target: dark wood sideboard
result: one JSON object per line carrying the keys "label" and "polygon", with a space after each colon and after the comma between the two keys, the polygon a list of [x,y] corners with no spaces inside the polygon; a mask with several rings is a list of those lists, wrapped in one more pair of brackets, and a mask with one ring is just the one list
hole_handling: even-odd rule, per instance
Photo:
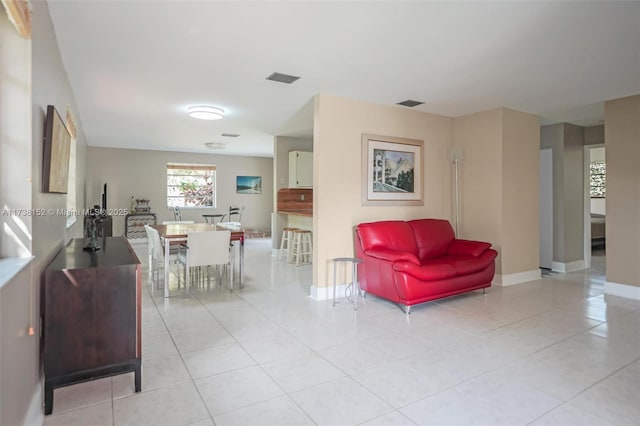
{"label": "dark wood sideboard", "polygon": [[56,256],[45,270],[41,302],[43,321],[43,354],[45,381],[45,414],[51,414],[53,407],[53,393],[55,388],[108,376],[131,372],[135,373],[135,391],[141,392],[141,263],[125,237],[105,237],[97,240],[102,249],[95,252],[84,251],[85,239],[74,239]]}

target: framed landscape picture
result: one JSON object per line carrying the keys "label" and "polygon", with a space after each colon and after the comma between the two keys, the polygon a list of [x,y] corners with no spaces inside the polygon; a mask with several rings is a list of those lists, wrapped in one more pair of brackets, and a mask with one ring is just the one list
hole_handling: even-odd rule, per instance
{"label": "framed landscape picture", "polygon": [[262,194],[262,178],[259,176],[237,176],[236,187],[236,192],[239,194]]}
{"label": "framed landscape picture", "polygon": [[423,141],[411,139],[374,135],[362,134],[362,205],[423,205]]}

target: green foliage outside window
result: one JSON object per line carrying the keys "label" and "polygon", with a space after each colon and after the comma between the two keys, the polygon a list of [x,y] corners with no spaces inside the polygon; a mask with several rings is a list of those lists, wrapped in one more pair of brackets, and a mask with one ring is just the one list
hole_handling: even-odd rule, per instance
{"label": "green foliage outside window", "polygon": [[214,165],[182,164],[167,164],[167,207],[215,207],[215,179],[216,173]]}
{"label": "green foliage outside window", "polygon": [[590,163],[590,196],[594,198],[602,198],[606,197],[606,166],[604,161],[598,161]]}

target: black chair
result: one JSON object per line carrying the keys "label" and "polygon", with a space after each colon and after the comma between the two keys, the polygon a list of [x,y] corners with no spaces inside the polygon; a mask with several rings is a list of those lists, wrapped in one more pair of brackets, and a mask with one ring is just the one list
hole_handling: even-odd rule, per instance
{"label": "black chair", "polygon": [[229,207],[228,220],[230,222],[241,222],[242,215],[244,208],[244,206],[240,208],[241,207],[235,207],[231,206]]}
{"label": "black chair", "polygon": [[174,221],[182,221],[180,208],[178,206],[174,206],[176,207],[173,207],[174,219]]}
{"label": "black chair", "polygon": [[223,221],[226,216],[226,214],[204,214],[202,215],[206,222],[212,224],[218,223]]}

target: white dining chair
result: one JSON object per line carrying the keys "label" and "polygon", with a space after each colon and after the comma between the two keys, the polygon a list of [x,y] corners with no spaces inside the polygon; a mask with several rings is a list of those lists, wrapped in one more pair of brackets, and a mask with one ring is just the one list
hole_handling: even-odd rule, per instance
{"label": "white dining chair", "polygon": [[[176,220],[172,221],[170,220],[168,221],[163,221],[162,223],[163,225],[178,224],[193,224],[196,222],[192,220]],[[179,251],[179,247],[178,246],[174,244],[174,245],[170,247],[170,255],[175,256],[177,256]]]}
{"label": "white dining chair", "polygon": [[[159,287],[160,276],[164,276],[164,274],[160,275],[160,271],[164,271],[164,251],[159,234],[157,230],[148,225],[144,225],[148,240],[149,273],[152,285],[152,289]],[[173,256],[173,262],[177,261],[177,256]]]}
{"label": "white dining chair", "polygon": [[233,257],[230,252],[231,248],[230,243],[231,231],[203,231],[201,232],[193,232],[187,234],[186,250],[181,250],[178,256],[178,261],[184,266],[184,279],[187,290],[193,281],[191,276],[192,268],[196,267],[211,266],[222,266],[229,267],[229,289],[233,290]]}

